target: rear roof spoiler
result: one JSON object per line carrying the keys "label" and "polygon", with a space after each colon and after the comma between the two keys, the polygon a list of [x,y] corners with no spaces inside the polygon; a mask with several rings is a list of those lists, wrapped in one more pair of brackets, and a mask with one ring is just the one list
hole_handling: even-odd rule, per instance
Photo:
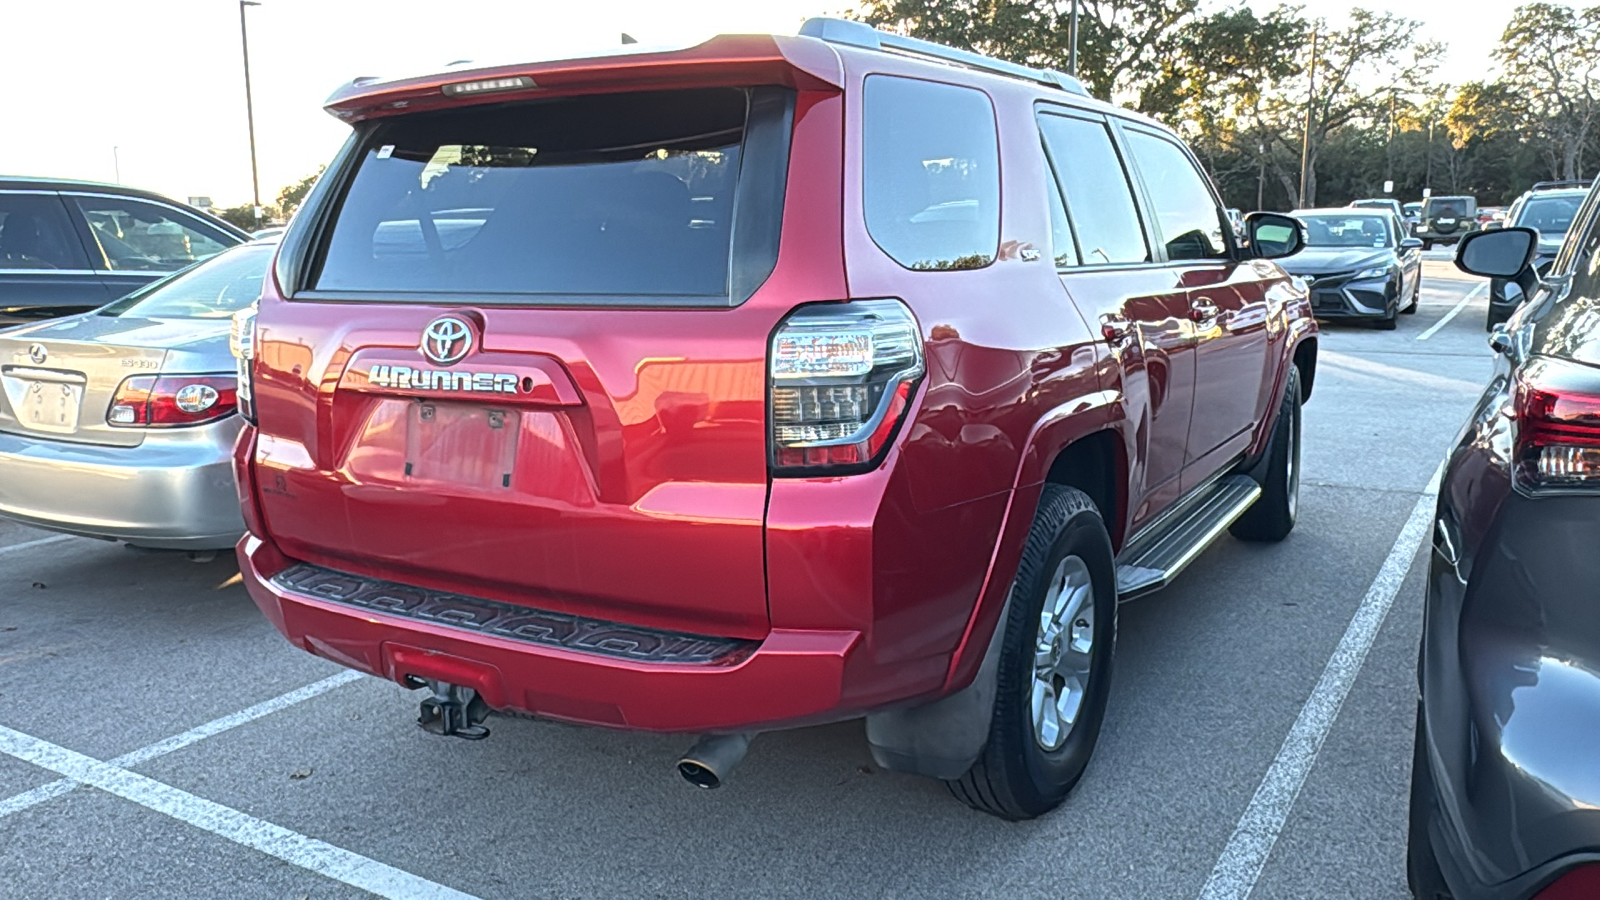
{"label": "rear roof spoiler", "polygon": [[960,49],[879,30],[862,22],[817,16],[804,22],[799,32],[801,36],[817,38],[830,43],[917,57],[1029,81],[1087,97],[1089,92],[1078,78],[1055,69],[1031,67]]}

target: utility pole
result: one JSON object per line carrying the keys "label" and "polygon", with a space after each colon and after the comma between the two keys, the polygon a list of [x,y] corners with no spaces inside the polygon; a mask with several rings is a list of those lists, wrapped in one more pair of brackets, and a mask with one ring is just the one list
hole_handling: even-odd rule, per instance
{"label": "utility pole", "polygon": [[1305,130],[1303,140],[1300,180],[1300,206],[1305,209],[1312,201],[1307,194],[1311,178],[1311,134],[1314,123],[1314,115],[1316,91],[1315,84],[1319,44],[1319,31],[1314,30],[1312,43]]}
{"label": "utility pole", "polygon": [[1079,0],[1072,0],[1069,27],[1069,59],[1068,63],[1069,73],[1076,78],[1078,74],[1078,58],[1079,10]]}
{"label": "utility pole", "polygon": [[120,169],[120,160],[119,147],[114,145],[113,150],[114,162],[115,180],[117,184],[121,184]]}
{"label": "utility pole", "polygon": [[1266,159],[1266,147],[1264,143],[1258,145],[1258,158],[1259,164],[1258,187],[1258,192],[1256,210],[1262,210],[1264,207],[1264,190]]}
{"label": "utility pole", "polygon": [[253,192],[253,215],[256,226],[260,227],[262,210],[260,198],[256,145],[253,120],[253,102],[250,79],[248,52],[248,40],[246,20],[246,7],[262,5],[256,0],[239,0],[239,4],[246,98],[251,162],[251,169]]}
{"label": "utility pole", "polygon": [[1392,89],[1390,95],[1388,129],[1386,149],[1386,161],[1387,165],[1386,180],[1393,181],[1394,173],[1393,143],[1395,132],[1396,96]]}
{"label": "utility pole", "polygon": [[1425,181],[1425,188],[1431,190],[1431,172],[1433,163],[1434,119],[1434,113],[1430,108],[1429,115],[1427,155]]}

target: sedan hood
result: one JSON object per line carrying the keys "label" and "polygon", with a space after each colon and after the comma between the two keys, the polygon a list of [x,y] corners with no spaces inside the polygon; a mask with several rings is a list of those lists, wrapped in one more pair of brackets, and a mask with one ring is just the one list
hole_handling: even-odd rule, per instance
{"label": "sedan hood", "polygon": [[1390,249],[1330,247],[1308,247],[1293,256],[1280,260],[1280,264],[1288,273],[1296,275],[1317,275],[1348,272],[1371,267],[1393,264],[1395,255]]}

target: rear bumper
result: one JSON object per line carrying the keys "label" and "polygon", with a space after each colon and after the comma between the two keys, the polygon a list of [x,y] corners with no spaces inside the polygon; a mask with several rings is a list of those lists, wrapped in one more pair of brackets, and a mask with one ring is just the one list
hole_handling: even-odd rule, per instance
{"label": "rear bumper", "polygon": [[231,449],[240,426],[236,416],[210,425],[152,433],[137,447],[111,447],[86,445],[0,433],[0,515],[42,528],[93,537],[128,541],[143,546],[172,549],[219,549],[232,546],[244,530],[232,472]]}
{"label": "rear bumper", "polygon": [[252,535],[238,544],[241,573],[250,595],[273,624],[297,647],[350,667],[407,685],[407,676],[440,680],[475,688],[491,707],[586,724],[658,732],[724,732],[766,729],[853,717],[867,711],[852,708],[846,699],[848,671],[864,647],[860,632],[776,629],[751,648],[709,663],[644,662],[611,654],[538,644],[437,621],[425,621],[289,589],[276,576],[293,566],[275,547]]}

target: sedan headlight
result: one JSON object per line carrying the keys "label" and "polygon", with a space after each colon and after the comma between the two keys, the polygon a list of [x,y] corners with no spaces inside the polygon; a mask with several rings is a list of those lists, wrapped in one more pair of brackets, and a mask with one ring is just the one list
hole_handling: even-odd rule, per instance
{"label": "sedan headlight", "polygon": [[1356,274],[1352,280],[1361,280],[1382,278],[1386,278],[1392,273],[1393,269],[1389,266],[1379,266],[1366,269]]}

